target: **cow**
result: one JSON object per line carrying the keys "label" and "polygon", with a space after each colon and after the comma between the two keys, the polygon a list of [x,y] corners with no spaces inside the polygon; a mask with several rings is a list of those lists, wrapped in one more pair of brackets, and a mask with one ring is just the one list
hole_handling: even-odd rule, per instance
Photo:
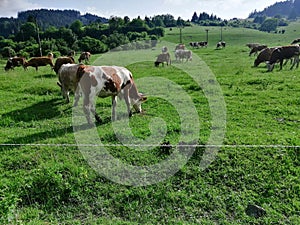
{"label": "cow", "polygon": [[222,41],[218,42],[216,48],[218,49],[227,47],[226,46],[226,42],[225,41]]}
{"label": "cow", "polygon": [[78,60],[80,64],[83,60],[84,60],[86,64],[89,63],[89,60],[91,56],[91,53],[89,52],[82,52],[80,55],[79,59]]}
{"label": "cow", "polygon": [[250,57],[252,54],[257,55],[258,53],[259,52],[268,47],[267,45],[260,45],[253,47],[250,52],[249,55]]}
{"label": "cow", "polygon": [[190,42],[190,46],[194,48],[205,47],[207,47],[208,42],[206,41],[203,41],[199,42]]}
{"label": "cow", "polygon": [[207,47],[208,43],[207,41],[200,41],[202,42],[198,42],[198,45],[201,47]]}
{"label": "cow", "polygon": [[168,66],[170,64],[171,66],[171,60],[170,55],[167,51],[167,53],[163,53],[157,56],[157,58],[155,62],[154,63],[154,64],[157,68],[161,62],[162,65],[164,65],[164,62],[166,62]]}
{"label": "cow", "polygon": [[260,45],[262,44],[256,43],[248,43],[245,45],[251,49]]}
{"label": "cow", "polygon": [[112,98],[112,121],[116,120],[116,112],[117,98],[124,99],[127,106],[127,111],[129,116],[131,117],[132,113],[130,105],[132,105],[136,111],[140,113],[142,112],[141,103],[147,99],[145,96],[138,92],[137,88],[134,82],[132,74],[129,70],[124,67],[112,66],[92,66],[80,65],[77,72],[77,76],[79,81],[79,87],[83,97],[83,110],[86,116],[88,124],[93,124],[89,114],[93,113],[97,122],[101,122],[102,120],[96,112],[94,103],[97,96],[103,98],[111,96]]}
{"label": "cow", "polygon": [[190,61],[188,60],[192,61],[192,51],[190,50],[184,50],[180,49],[175,51],[175,55],[176,61],[183,61],[181,60],[186,59],[186,61]]}
{"label": "cow", "polygon": [[273,50],[276,48],[274,47],[270,48],[266,48],[261,51],[258,55],[254,62],[254,67],[258,67],[260,63],[269,61]]}
{"label": "cow", "polygon": [[189,43],[191,47],[195,48],[199,48],[199,46],[198,42],[191,42]]}
{"label": "cow", "polygon": [[59,69],[58,72],[58,78],[59,82],[57,82],[57,85],[61,88],[61,92],[63,96],[66,100],[66,103],[69,103],[70,101],[69,95],[69,91],[73,91],[75,96],[75,99],[74,106],[77,106],[80,96],[79,95],[79,89],[76,87],[78,87],[79,79],[77,76],[77,72],[80,65],[81,64],[73,64],[69,63],[67,64],[62,64]]}
{"label": "cow", "polygon": [[293,68],[296,64],[296,68],[298,68],[299,64],[299,59],[300,49],[299,45],[291,45],[287,46],[284,46],[276,48],[273,50],[269,61],[267,63],[268,67],[268,71],[272,71],[274,67],[275,63],[280,62],[280,70],[282,70],[282,67],[284,59],[293,59],[293,63],[290,69],[294,69]]}
{"label": "cow", "polygon": [[4,71],[7,71],[11,69],[15,69],[13,68],[15,67],[23,66],[24,69],[26,69],[25,67],[26,59],[22,57],[12,57],[8,59],[6,65],[4,69],[6,70]]}
{"label": "cow", "polygon": [[67,63],[74,64],[75,64],[75,61],[73,57],[61,57],[57,58],[54,66],[54,70],[56,74],[57,74],[60,68],[63,64],[69,64]]}
{"label": "cow", "polygon": [[33,57],[35,58],[31,58],[27,63],[26,61],[24,65],[26,69],[27,67],[31,66],[36,68],[36,71],[38,71],[38,67],[43,66],[50,65],[53,70],[53,68],[54,66],[52,58],[48,57]]}

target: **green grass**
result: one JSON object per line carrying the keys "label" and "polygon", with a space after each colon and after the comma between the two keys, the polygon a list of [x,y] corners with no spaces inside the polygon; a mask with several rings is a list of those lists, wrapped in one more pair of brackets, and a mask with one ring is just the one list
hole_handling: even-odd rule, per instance
{"label": "green grass", "polygon": [[[276,66],[272,73],[267,73],[263,64],[258,68],[252,68],[254,57],[248,57],[249,49],[244,45],[249,42],[258,42],[273,46],[287,44],[297,36],[296,31],[300,29],[300,24],[294,23],[287,27],[285,34],[269,34],[247,29],[233,28],[224,28],[223,36],[228,45],[225,49],[215,50],[215,44],[219,39],[219,28],[209,27],[209,44],[207,48],[193,50],[193,54],[198,56],[209,66],[221,88],[226,106],[226,130],[224,140],[215,160],[204,171],[199,167],[205,149],[200,145],[207,143],[212,132],[212,115],[205,93],[191,77],[180,69],[180,65],[174,61],[171,67],[155,68],[151,59],[160,52],[160,48],[150,51],[149,61],[133,62],[128,66],[138,84],[142,78],[163,78],[178,84],[190,97],[197,111],[200,125],[200,131],[196,141],[199,145],[185,166],[173,176],[161,182],[143,187],[128,186],[115,183],[96,172],[89,165],[77,147],[72,122],[72,103],[66,105],[60,95],[56,75],[48,67],[40,68],[38,72],[31,68],[24,72],[21,67],[9,72],[1,72],[0,95],[0,138],[1,142],[0,173],[0,224],[300,224],[299,152],[300,140],[299,132],[300,124],[299,104],[300,82],[299,69],[291,71],[285,66],[281,72]],[[152,120],[157,117],[165,121],[166,130],[161,130],[163,137],[161,141],[177,145],[180,138],[180,116],[172,104],[165,99],[146,92],[149,98],[143,105],[144,115],[135,114],[129,121],[131,131],[135,137],[142,140],[152,136],[151,129]],[[122,146],[115,146],[106,148],[111,154],[127,164],[137,166],[151,165],[162,161],[168,157],[168,153],[158,146],[146,152],[144,148],[133,149]],[[105,123],[96,126],[101,142],[108,145],[120,145],[110,121],[111,99],[97,99],[97,110]],[[183,28],[183,38],[184,42],[205,40],[205,28],[201,27]],[[256,204],[263,207],[267,212],[266,216],[257,219],[246,215],[245,210],[248,204]],[[164,41],[178,43],[179,31],[175,28],[167,31]],[[130,141],[130,134],[121,131],[122,138]],[[102,57],[94,55],[92,59],[101,64]],[[137,85],[142,93],[149,90],[141,85]],[[69,144],[74,146],[58,145],[54,144]],[[5,67],[3,59],[0,67]],[[173,49],[169,48],[174,59]],[[194,65],[190,62],[183,65]],[[156,125],[155,131],[161,127]]]}

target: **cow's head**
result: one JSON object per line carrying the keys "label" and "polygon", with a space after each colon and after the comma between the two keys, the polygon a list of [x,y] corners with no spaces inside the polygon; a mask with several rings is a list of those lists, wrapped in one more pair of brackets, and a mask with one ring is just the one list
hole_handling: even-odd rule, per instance
{"label": "cow's head", "polygon": [[142,113],[143,111],[141,105],[141,104],[147,100],[147,96],[141,93],[138,93],[138,98],[136,99],[131,98],[131,100],[133,107],[137,113]]}

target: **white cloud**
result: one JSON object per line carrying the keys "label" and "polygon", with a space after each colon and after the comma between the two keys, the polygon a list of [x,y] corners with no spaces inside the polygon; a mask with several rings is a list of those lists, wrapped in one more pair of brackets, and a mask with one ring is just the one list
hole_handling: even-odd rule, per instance
{"label": "white cloud", "polygon": [[17,17],[17,13],[21,11],[23,11],[31,9],[42,8],[37,4],[28,2],[27,0],[0,0],[0,17]]}

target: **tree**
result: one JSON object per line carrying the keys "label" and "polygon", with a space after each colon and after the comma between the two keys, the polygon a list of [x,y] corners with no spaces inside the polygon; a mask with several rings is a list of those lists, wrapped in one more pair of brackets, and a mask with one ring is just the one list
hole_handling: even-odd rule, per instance
{"label": "tree", "polygon": [[266,19],[262,24],[259,30],[268,32],[275,31],[276,31],[278,24],[278,19],[274,18],[270,18],[272,19]]}
{"label": "tree", "polygon": [[30,22],[26,22],[21,26],[20,30],[17,34],[16,37],[16,41],[26,41],[30,39],[32,36],[35,40],[37,37],[37,31],[35,23]]}
{"label": "tree", "polygon": [[73,32],[74,33],[79,36],[81,36],[82,32],[82,29],[83,25],[81,21],[79,20],[75,20],[70,26],[70,28]]}
{"label": "tree", "polygon": [[198,22],[199,18],[200,17],[198,17],[196,12],[194,12],[191,22],[196,23]]}

